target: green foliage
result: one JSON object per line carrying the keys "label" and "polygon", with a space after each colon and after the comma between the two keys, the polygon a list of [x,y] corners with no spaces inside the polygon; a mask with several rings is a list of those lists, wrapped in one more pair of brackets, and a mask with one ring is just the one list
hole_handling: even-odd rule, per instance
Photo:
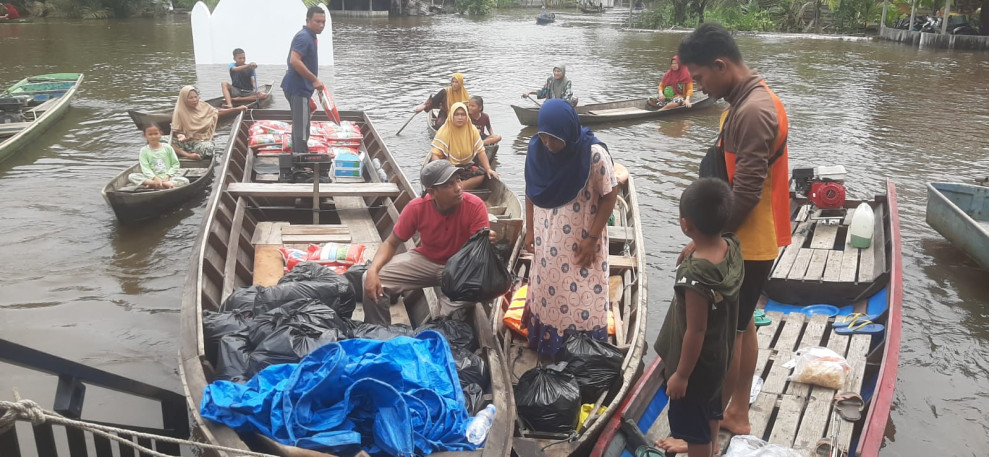
{"label": "green foliage", "polygon": [[674,26],[673,17],[673,10],[672,5],[665,3],[658,8],[645,11],[634,17],[631,27],[635,28],[656,29],[668,28]]}
{"label": "green foliage", "polygon": [[495,0],[456,0],[455,7],[458,13],[462,15],[466,13],[470,15],[487,15],[495,5]]}
{"label": "green foliage", "polygon": [[768,10],[762,10],[757,2],[753,2],[748,5],[736,5],[724,6],[710,10],[707,14],[705,20],[712,22],[717,22],[732,30],[749,31],[770,31],[777,30],[777,22]]}

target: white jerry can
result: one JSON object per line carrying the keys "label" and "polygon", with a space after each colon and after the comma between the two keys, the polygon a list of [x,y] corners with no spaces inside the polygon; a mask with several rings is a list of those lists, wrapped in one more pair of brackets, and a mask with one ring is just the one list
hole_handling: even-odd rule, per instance
{"label": "white jerry can", "polygon": [[849,229],[851,234],[850,240],[853,247],[860,248],[869,248],[874,234],[875,226],[875,214],[869,203],[863,202],[855,209]]}

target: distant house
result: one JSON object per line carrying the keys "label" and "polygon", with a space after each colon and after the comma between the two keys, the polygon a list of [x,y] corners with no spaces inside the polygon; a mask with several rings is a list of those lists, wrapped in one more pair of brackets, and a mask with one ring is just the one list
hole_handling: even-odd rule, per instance
{"label": "distant house", "polygon": [[392,0],[330,0],[326,3],[331,15],[345,16],[368,17],[388,17]]}

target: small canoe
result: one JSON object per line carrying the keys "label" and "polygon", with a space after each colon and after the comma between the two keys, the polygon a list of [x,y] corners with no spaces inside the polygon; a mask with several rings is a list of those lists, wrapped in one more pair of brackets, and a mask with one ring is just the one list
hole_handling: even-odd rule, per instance
{"label": "small canoe", "polygon": [[928,197],[926,211],[926,222],[945,238],[972,258],[984,268],[989,269],[989,187],[973,184],[936,182],[927,184]]}
{"label": "small canoe", "polygon": [[22,80],[0,94],[0,161],[7,159],[28,143],[42,134],[68,110],[71,100],[83,79],[83,73],[60,73],[34,76]]}
{"label": "small canoe", "polygon": [[555,13],[550,13],[546,14],[542,14],[536,17],[536,24],[540,25],[544,25],[555,22]]}
{"label": "small canoe", "polygon": [[[204,311],[215,310],[234,289],[255,284],[272,285],[282,276],[284,264],[278,249],[286,245],[294,246],[331,239],[343,243],[360,243],[367,247],[362,260],[372,258],[383,240],[390,235],[400,213],[419,193],[410,183],[364,111],[339,111],[342,119],[356,122],[364,133],[361,148],[365,182],[320,184],[318,188],[319,198],[314,198],[314,184],[277,183],[277,174],[260,174],[253,171],[256,158],[248,146],[248,129],[254,120],[291,121],[291,112],[284,110],[256,110],[249,120],[239,117],[235,123],[229,144],[222,157],[224,161],[197,238],[183,292],[180,337],[180,378],[187,397],[195,435],[207,443],[284,455],[303,455],[303,451],[251,434],[239,435],[227,426],[203,419],[199,410],[205,386],[213,381],[217,362],[206,355],[202,316]],[[511,450],[511,431],[514,425],[514,405],[506,360],[495,340],[486,310],[491,304],[478,303],[467,309],[466,321],[472,326],[481,346],[486,348],[481,357],[490,369],[490,386],[483,393],[496,407],[497,411],[484,448],[469,452],[436,452],[435,456],[509,457]],[[393,322],[418,327],[439,314],[439,305],[432,288],[403,297],[404,306],[392,306]],[[402,244],[398,252],[404,252],[417,246],[413,239]],[[362,320],[364,307],[359,305],[354,313],[354,320]],[[313,120],[327,121],[326,114],[318,111]]]}
{"label": "small canoe", "polygon": [[[861,201],[850,201],[838,210],[819,210],[802,197],[791,196],[793,243],[778,256],[770,282],[786,277],[793,292],[818,305],[811,307],[781,304],[768,289],[760,304],[772,323],[757,328],[759,355],[755,373],[765,381],[750,410],[751,434],[770,443],[794,449],[801,455],[816,455],[819,440],[837,437],[838,447],[844,451],[855,445],[848,455],[876,456],[883,444],[896,382],[901,336],[903,282],[898,213],[894,183],[886,181],[886,193],[866,201],[876,213],[876,227],[870,248],[858,249],[849,245],[848,228],[850,214]],[[642,444],[652,446],[655,441],[669,436],[667,409],[668,398],[661,387],[665,382],[663,361],[658,356],[643,373],[593,449],[591,457],[618,457]],[[787,380],[791,370],[783,366],[797,349],[812,346],[827,347],[845,358],[850,367],[839,390]],[[854,311],[869,314],[873,322],[883,326],[876,334],[837,334],[832,326],[836,318],[830,313],[817,313],[823,303],[839,305],[845,300],[841,292],[832,300],[815,285],[823,282],[840,292],[846,282],[866,282],[881,285],[880,291],[860,297],[851,304],[833,308],[841,316]],[[860,420],[834,428],[835,410],[832,399],[838,391],[859,393],[866,403]],[[728,446],[729,433],[721,432],[721,449],[731,452]],[[822,219],[836,216],[842,220],[836,225]]]}
{"label": "small canoe", "polygon": [[[430,133],[430,138],[434,138],[438,130],[434,128],[436,119],[438,114],[438,110],[429,110],[427,118],[427,127]],[[485,145],[485,150],[488,160],[491,161],[495,160],[496,155],[499,149],[499,143],[489,145]]]}
{"label": "small canoe", "polygon": [[591,8],[583,6],[578,7],[582,13],[589,14],[602,14],[604,13],[604,9],[603,7],[599,8],[595,8],[591,7]]}
{"label": "small canoe", "polygon": [[128,178],[131,173],[140,173],[140,163],[127,168],[110,181],[102,190],[102,195],[113,210],[120,223],[135,223],[164,215],[188,200],[202,194],[212,180],[216,160],[201,160],[199,161],[182,161],[180,175],[189,179],[190,185],[178,188],[159,190],[145,188],[132,184]]}
{"label": "small canoe", "polygon": [[15,19],[5,18],[0,18],[0,23],[30,23],[34,22],[34,20],[30,18],[19,18]]}
{"label": "small canoe", "polygon": [[[608,227],[611,302],[610,307],[615,324],[615,333],[610,340],[624,355],[619,380],[599,398],[581,427],[581,431],[571,435],[533,431],[520,421],[513,437],[514,454],[521,456],[566,456],[587,455],[598,441],[599,437],[612,416],[624,402],[642,368],[646,345],[647,293],[646,255],[636,190],[632,177],[619,172],[619,202],[614,209],[615,225]],[[492,323],[504,352],[508,356],[513,378],[518,380],[526,371],[538,365],[538,356],[528,346],[527,340],[515,333],[504,322],[506,306],[493,308]],[[513,272],[525,283],[529,278],[532,255],[515,250]]]}
{"label": "small canoe", "polygon": [[[714,100],[704,94],[694,94],[691,108],[679,107],[666,110],[659,110],[649,105],[647,99],[636,99],[614,102],[576,106],[576,109],[581,125],[598,124],[603,123],[654,119],[682,115],[714,105]],[[539,107],[526,107],[511,105],[520,123],[527,126],[537,126]]]}
{"label": "small canoe", "polygon": [[[159,126],[163,135],[168,135],[170,131],[170,127],[174,106],[167,108],[148,112],[135,110],[129,110],[128,114],[139,130],[145,125],[155,124]],[[273,84],[265,84],[259,89],[268,96],[265,100],[259,100],[254,97],[235,97],[231,99],[235,106],[240,106],[245,105],[252,110],[270,104]],[[219,109],[226,100],[221,96],[205,100],[210,105]],[[233,117],[235,113],[231,113],[221,117],[221,119]]]}

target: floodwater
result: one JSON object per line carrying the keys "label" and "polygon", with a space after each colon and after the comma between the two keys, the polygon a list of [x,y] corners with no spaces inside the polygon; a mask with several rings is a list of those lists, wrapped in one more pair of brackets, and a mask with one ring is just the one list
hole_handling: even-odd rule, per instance
{"label": "floodwater", "polygon": [[[82,71],[86,78],[67,115],[41,139],[0,165],[0,337],[179,392],[176,365],[181,286],[206,196],[155,222],[138,227],[121,227],[100,195],[102,185],[135,160],[143,141],[125,111],[172,105],[181,85],[197,83],[206,97],[217,96],[225,66],[195,67],[188,17],[115,21],[52,21],[29,24],[0,24],[0,85],[7,87],[28,74]],[[791,123],[790,166],[844,164],[851,198],[882,192],[887,178],[896,183],[899,197],[905,276],[903,339],[899,376],[884,456],[984,455],[989,443],[989,309],[989,275],[925,224],[925,181],[967,181],[989,175],[989,54],[915,49],[893,43],[740,35],[737,40],[747,63],[762,73],[787,107]],[[495,131],[505,137],[498,157],[503,178],[521,195],[525,144],[534,131],[520,127],[509,104],[531,104],[518,95],[541,86],[555,64],[564,63],[582,104],[651,94],[682,35],[621,30],[617,11],[596,18],[558,11],[556,25],[535,26],[531,12],[513,12],[479,20],[456,17],[334,20],[335,67],[320,70],[341,108],[366,110],[412,181],[430,142],[422,114],[398,137],[394,134],[412,114],[411,109],[449,80],[451,72],[464,72],[469,92],[484,96]],[[595,132],[635,177],[644,218],[650,281],[650,341],[657,331],[669,301],[674,258],[685,239],[678,229],[676,203],[681,190],[693,179],[703,151],[716,134],[719,107],[680,119],[605,126]],[[54,378],[33,376],[18,368],[1,366],[0,398],[9,399],[11,387],[49,407]],[[92,391],[83,417],[155,422]],[[265,64],[258,69],[260,82],[279,81],[285,67]],[[274,108],[288,108],[282,94],[276,89]]]}

